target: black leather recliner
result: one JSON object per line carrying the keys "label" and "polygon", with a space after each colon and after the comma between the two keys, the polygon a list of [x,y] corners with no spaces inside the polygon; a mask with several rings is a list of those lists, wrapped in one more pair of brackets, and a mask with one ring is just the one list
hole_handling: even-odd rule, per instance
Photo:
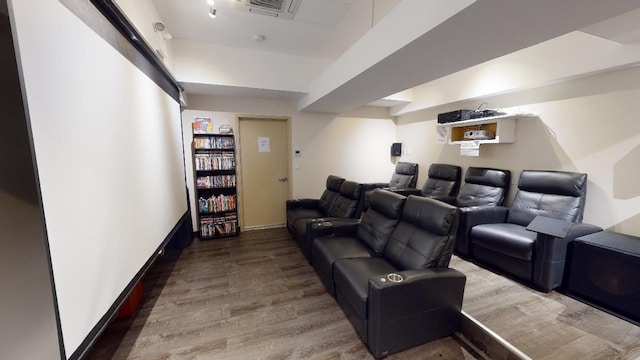
{"label": "black leather recliner", "polygon": [[328,175],[326,182],[326,188],[320,198],[321,199],[302,199],[286,200],[286,206],[287,228],[290,234],[294,236],[294,225],[297,220],[303,218],[317,218],[326,216],[333,205],[335,200],[339,194],[341,186],[345,179],[334,175]]}
{"label": "black leather recliner", "polygon": [[335,289],[333,281],[333,265],[338,259],[347,258],[381,256],[388,240],[400,219],[406,198],[398,194],[380,189],[376,189],[371,196],[371,205],[365,212],[361,222],[351,222],[350,226],[348,222],[317,223],[310,234],[313,239],[312,250],[313,266],[326,289],[335,298]]}
{"label": "black leather recliner", "polygon": [[[587,187],[587,174],[557,171],[542,171],[524,170],[520,176],[517,191],[510,208],[500,207],[489,207],[472,215],[477,218],[472,221],[480,225],[472,226],[469,234],[472,256],[480,262],[524,280],[545,291],[549,291],[561,285],[563,280],[567,249],[567,245],[577,237],[603,230],[597,226],[581,223],[586,199]],[[559,223],[562,235],[550,236]],[[530,229],[535,220],[539,224],[538,229]]]}
{"label": "black leather recliner", "polygon": [[447,164],[439,164],[431,164],[428,171],[428,178],[421,189],[410,190],[400,189],[394,191],[406,196],[411,195],[417,195],[439,199],[444,199],[457,196],[460,186],[462,168],[458,166]]}
{"label": "black leather recliner", "polygon": [[385,189],[415,189],[418,175],[418,164],[406,162],[398,162],[395,167],[395,170],[389,182],[387,183],[382,182],[378,183],[368,183],[364,184],[365,190],[365,194],[364,209],[368,209],[370,201],[369,200],[373,190],[380,188]]}
{"label": "black leather recliner", "polygon": [[[332,268],[337,300],[358,334],[376,358],[382,357],[439,338],[450,335],[458,329],[466,277],[458,271],[448,268],[458,219],[458,208],[430,198],[411,196],[407,198],[399,221],[384,244],[385,235],[381,235],[373,227],[377,218],[384,222],[380,229],[385,229],[395,221],[396,207],[400,201],[389,196],[377,196],[379,190],[372,195],[372,206],[365,215],[364,228],[353,230],[357,235],[351,239],[364,240],[363,246],[370,248],[360,254],[351,253],[345,258],[336,259]],[[333,241],[324,237],[316,239],[318,249],[326,242],[332,242],[332,252],[320,251],[314,254],[319,264],[328,263],[333,259],[319,259],[327,254],[334,257],[339,249],[340,240]],[[388,207],[377,204],[387,198],[391,201]],[[361,227],[350,223],[350,227]],[[359,248],[354,245],[351,249]]]}
{"label": "black leather recliner", "polygon": [[469,255],[469,248],[468,231],[474,224],[468,221],[473,220],[473,216],[468,214],[481,210],[483,207],[496,206],[502,206],[507,195],[511,178],[511,172],[508,170],[497,169],[493,168],[469,167],[466,172],[464,184],[462,186],[457,197],[439,198],[439,200],[450,203],[460,208],[460,221],[459,228],[456,234],[455,246],[454,250],[460,255],[464,256]]}
{"label": "black leather recliner", "polygon": [[311,253],[312,239],[309,230],[314,223],[336,221],[342,219],[359,219],[361,215],[363,203],[364,193],[362,184],[347,180],[345,180],[340,187],[340,191],[334,200],[331,206],[326,213],[317,218],[300,218],[296,220],[293,226],[293,236],[302,252],[310,263],[312,262]]}

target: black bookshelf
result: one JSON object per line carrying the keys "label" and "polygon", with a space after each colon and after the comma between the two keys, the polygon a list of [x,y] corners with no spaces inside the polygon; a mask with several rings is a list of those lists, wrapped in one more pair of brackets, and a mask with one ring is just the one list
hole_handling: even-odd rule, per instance
{"label": "black bookshelf", "polygon": [[199,231],[201,239],[213,239],[234,236],[238,236],[240,231],[238,216],[238,206],[235,143],[234,134],[193,134],[193,160],[195,176]]}

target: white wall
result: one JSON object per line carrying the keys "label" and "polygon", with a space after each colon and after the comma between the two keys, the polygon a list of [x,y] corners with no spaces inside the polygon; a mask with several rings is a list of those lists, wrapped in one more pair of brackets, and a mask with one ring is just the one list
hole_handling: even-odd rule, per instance
{"label": "white wall", "polygon": [[182,151],[179,104],[168,95],[58,1],[38,0],[21,0],[12,2],[26,96],[36,157],[64,345],[68,357],[73,353],[163,241],[187,209]]}
{"label": "white wall", "polygon": [[181,82],[243,87],[298,92],[307,92],[309,84],[329,63],[325,60],[261,51],[189,41],[177,38],[172,40],[174,72],[176,76]]}
{"label": "white wall", "polygon": [[353,181],[366,182],[388,181],[393,173],[394,165],[390,156],[390,146],[395,140],[395,125],[384,109],[368,107],[362,108],[350,113],[337,115],[298,112],[295,103],[275,100],[201,96],[189,95],[189,109],[240,114],[287,116],[291,117],[291,135],[292,151],[300,150],[302,157],[295,157],[291,153],[292,165],[293,198],[309,197],[317,198],[325,187],[326,177],[330,174],[341,176]]}
{"label": "white wall", "polygon": [[[163,21],[157,9],[151,0],[116,0],[117,5],[145,39],[154,51],[162,50],[166,53],[167,57],[163,59],[165,64],[171,67],[172,63],[172,53],[171,40],[167,40],[162,37],[163,33],[154,31],[153,24],[159,21]],[[167,28],[164,32],[170,34],[171,30]]]}
{"label": "white wall", "polygon": [[[431,163],[440,162],[460,165],[465,169],[470,166],[485,166],[510,169],[513,175],[511,196],[515,192],[519,173],[524,169],[541,169],[574,171],[587,173],[589,177],[587,202],[584,221],[624,233],[640,236],[640,139],[640,122],[633,106],[640,98],[640,67],[597,75],[538,89],[487,98],[471,102],[459,102],[445,107],[435,108],[398,117],[398,139],[411,148],[412,152],[408,158],[420,163],[421,169],[426,169]],[[435,145],[435,130],[437,113],[458,108],[476,108],[481,101],[486,101],[493,107],[501,107],[509,111],[532,112],[539,117],[517,121],[515,144],[481,145],[479,157],[460,157],[458,145]],[[418,183],[423,184],[426,178],[426,171],[421,171]],[[456,85],[463,90],[467,84],[462,81]]]}

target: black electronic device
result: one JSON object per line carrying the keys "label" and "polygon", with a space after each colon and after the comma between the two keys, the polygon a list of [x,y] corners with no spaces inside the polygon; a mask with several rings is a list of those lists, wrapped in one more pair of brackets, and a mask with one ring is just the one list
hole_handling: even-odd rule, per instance
{"label": "black electronic device", "polygon": [[501,115],[505,115],[505,113],[490,109],[486,109],[484,110],[477,110],[469,112],[466,119],[476,119],[480,118],[491,117]]}
{"label": "black electronic device", "polygon": [[402,143],[392,143],[391,148],[391,156],[401,156],[402,154]]}
{"label": "black electronic device", "polygon": [[437,122],[441,124],[443,123],[447,123],[460,121],[468,119],[467,115],[474,110],[470,110],[462,109],[461,110],[457,110],[449,112],[443,113],[438,114],[437,118]]}

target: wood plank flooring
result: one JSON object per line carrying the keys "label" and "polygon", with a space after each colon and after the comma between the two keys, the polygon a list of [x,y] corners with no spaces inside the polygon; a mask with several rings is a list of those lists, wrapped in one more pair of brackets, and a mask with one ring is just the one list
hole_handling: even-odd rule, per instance
{"label": "wood plank flooring", "polygon": [[[141,309],[133,318],[113,321],[85,359],[154,359],[374,359],[359,339],[338,305],[325,291],[316,275],[284,228],[274,229],[243,232],[240,237],[209,241],[196,241],[180,255],[177,261],[161,261],[154,266],[143,280],[145,295]],[[457,338],[452,337],[435,341],[388,357],[388,359],[476,359],[481,358]]]}
{"label": "wood plank flooring", "polygon": [[[163,261],[156,264],[144,279],[145,297],[141,308],[134,318],[113,321],[86,358],[92,359],[372,359],[337,304],[324,290],[317,277],[285,230],[285,228],[245,232],[238,238],[202,242],[196,241],[182,253],[177,262]],[[450,265],[468,275],[463,310],[508,341],[533,359],[615,359],[640,360],[640,328],[630,323],[556,292],[542,293],[454,256]],[[455,337],[440,340],[388,357],[388,359],[475,359],[480,357]]]}
{"label": "wood plank flooring", "polygon": [[450,266],[463,272],[468,277],[463,304],[463,310],[533,359],[555,360],[560,359],[575,359],[586,360],[615,359],[636,360],[640,359],[640,328],[628,322],[555,291],[548,293],[539,292],[507,278],[496,274],[454,256]]}

